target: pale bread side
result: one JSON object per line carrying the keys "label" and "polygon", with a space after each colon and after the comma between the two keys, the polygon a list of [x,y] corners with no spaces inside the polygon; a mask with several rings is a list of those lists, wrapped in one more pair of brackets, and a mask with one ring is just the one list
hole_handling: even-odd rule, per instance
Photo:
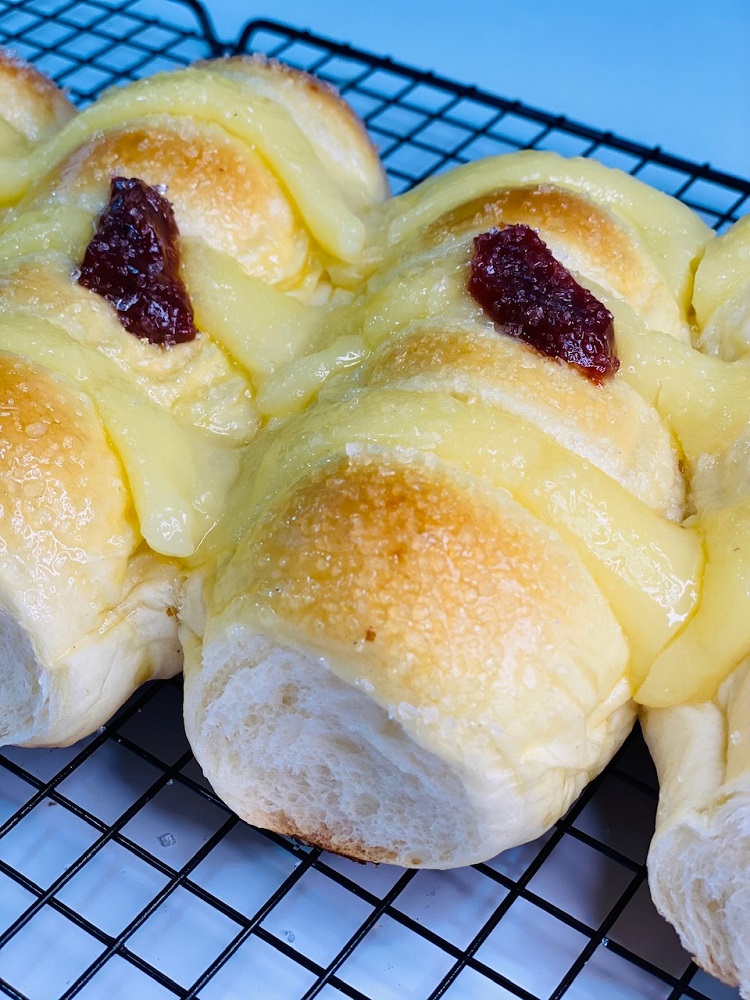
{"label": "pale bread side", "polygon": [[656,908],[674,925],[684,946],[700,966],[730,985],[739,985],[742,998],[750,997],[750,736],[750,662],[746,661],[730,676],[713,702],[644,712],[643,730],[659,774],[660,796],[656,828],[648,856],[649,884]]}

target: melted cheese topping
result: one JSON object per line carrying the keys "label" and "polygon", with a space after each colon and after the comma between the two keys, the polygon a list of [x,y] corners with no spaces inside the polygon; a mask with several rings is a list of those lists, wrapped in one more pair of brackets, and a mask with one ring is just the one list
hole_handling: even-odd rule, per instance
{"label": "melted cheese topping", "polygon": [[[388,203],[364,225],[290,110],[260,90],[249,99],[239,76],[204,68],[155,76],[107,94],[34,149],[14,143],[0,159],[0,201],[14,202],[105,132],[168,118],[210,123],[268,164],[336,274],[351,287],[365,270],[373,275],[355,299],[325,308],[304,305],[245,272],[237,261],[194,234],[183,242],[182,270],[203,336],[195,343],[164,352],[125,334],[109,306],[73,281],[75,267],[92,232],[93,218],[82,206],[41,204],[0,233],[0,350],[32,361],[71,382],[93,400],[125,468],[144,537],[155,552],[212,561],[232,550],[277,495],[343,454],[418,456],[504,494],[570,544],[614,612],[630,645],[630,680],[643,704],[659,705],[708,695],[750,648],[745,622],[750,585],[750,509],[745,477],[727,487],[726,458],[750,424],[750,368],[705,356],[689,346],[687,321],[694,267],[710,240],[710,230],[684,205],[597,163],[532,152],[474,163],[443,175]],[[665,481],[652,494],[627,472],[627,460],[586,445],[598,433],[608,446],[628,452],[615,427],[586,426],[598,403],[555,388],[548,408],[526,405],[523,388],[492,375],[477,390],[460,383],[458,361],[447,378],[414,369],[406,380],[394,368],[380,385],[345,375],[311,412],[292,420],[332,375],[356,365],[420,323],[455,330],[493,327],[465,291],[471,236],[482,228],[527,220],[548,240],[557,257],[614,312],[622,365],[616,385],[637,394],[660,417],[663,433],[653,449]],[[730,336],[750,316],[746,227],[712,244],[699,268],[695,304],[709,349],[721,357],[742,357],[746,335]],[[669,523],[681,501],[672,488],[675,454],[685,461],[695,512],[683,526]],[[574,396],[584,405],[556,440],[554,406],[573,405]],[[217,605],[230,603],[242,579],[229,574],[218,586]],[[264,420],[282,425],[250,446],[246,463],[244,449]],[[647,434],[649,417],[638,415],[636,436]]]}
{"label": "melted cheese topping", "polygon": [[[364,225],[349,206],[364,207],[387,193],[376,159],[356,119],[327,93],[313,103],[326,123],[298,120],[307,77],[294,78],[302,96],[287,95],[287,75],[270,66],[218,63],[154,77],[108,93],[38,146],[13,143],[3,160],[0,199],[11,202],[28,193],[0,234],[0,350],[26,358],[71,381],[91,397],[127,473],[143,535],[153,550],[168,556],[190,556],[219,519],[246,445],[261,424],[254,397],[260,384],[267,414],[280,418],[314,394],[322,379],[319,363],[311,372],[299,368],[301,357],[309,355],[322,315],[271,286],[271,281],[307,302],[331,293],[320,277],[329,259],[353,282],[364,239]],[[76,268],[94,231],[95,218],[120,163],[129,164],[154,184],[169,178],[188,234],[181,242],[181,272],[194,306],[200,335],[194,342],[166,351],[126,334],[108,303],[75,283]],[[277,370],[290,394],[273,390]]]}
{"label": "melted cheese topping", "polygon": [[[654,657],[693,609],[702,555],[696,537],[659,516],[591,464],[576,457],[533,426],[479,402],[460,401],[448,395],[371,388],[345,402],[320,407],[285,428],[237,493],[243,499],[229,519],[238,538],[277,495],[334,456],[363,453],[434,458],[441,466],[458,470],[508,493],[538,519],[552,526],[574,547],[610,603],[630,641],[633,677],[642,680]],[[240,583],[226,579],[219,587],[222,591]]]}
{"label": "melted cheese topping", "polygon": [[[273,496],[344,454],[399,454],[399,461],[434,460],[439,467],[460,470],[508,493],[573,546],[606,597],[630,644],[629,679],[639,701],[651,706],[707,697],[750,649],[750,633],[746,624],[750,579],[749,476],[727,485],[725,457],[750,424],[750,366],[709,358],[688,344],[686,319],[695,264],[711,235],[686,207],[594,164],[568,164],[542,154],[524,154],[470,166],[433,180],[387,205],[381,217],[381,263],[361,295],[328,321],[332,337],[355,332],[375,354],[368,371],[382,374],[333,386],[315,410],[283,429],[273,443],[259,446],[243,481],[244,510],[232,509],[224,530],[208,543],[230,550],[243,536],[249,524],[271,508]],[[513,376],[506,377],[487,351],[488,374],[459,377],[466,358],[454,361],[441,340],[442,361],[410,360],[410,339],[425,330],[483,330],[500,337],[465,291],[471,234],[489,221],[515,221],[520,198],[543,237],[560,246],[571,270],[614,314],[621,368],[614,385],[634,393],[650,407],[669,443],[652,458],[664,465],[664,500],[644,489],[648,502],[636,499],[637,482],[585,441],[600,436],[603,452],[618,453],[620,432],[566,397],[576,429],[566,437],[547,400],[533,408],[519,402],[525,390],[512,382],[524,360],[513,359]],[[699,305],[709,312],[726,292],[745,302],[746,250],[735,237],[724,239],[724,263],[707,256]],[[587,259],[588,246],[577,246],[582,226],[565,233],[559,204],[572,196],[549,193],[550,177],[561,189],[585,194],[580,206],[598,251]],[[678,456],[685,466],[694,513],[680,526],[667,523],[671,470]],[[595,388],[606,409],[618,396],[606,386]],[[515,196],[498,187],[498,181],[527,186]],[[556,363],[533,358],[531,367],[560,370]],[[622,268],[629,254],[642,261],[637,269]],[[229,598],[233,583],[227,578],[217,592]],[[723,469],[722,486],[710,471],[717,462]],[[554,399],[556,381],[550,376],[547,396]],[[587,212],[588,198],[600,202]],[[639,280],[628,286],[631,269]],[[480,204],[462,209],[472,197]]]}
{"label": "melted cheese topping", "polygon": [[693,302],[700,329],[699,346],[708,353],[729,361],[750,357],[750,216],[745,216],[708,247],[697,269]]}
{"label": "melted cheese topping", "polygon": [[144,79],[119,90],[110,91],[72,120],[47,142],[33,150],[26,159],[0,158],[0,201],[10,204],[18,200],[33,180],[47,173],[64,158],[99,132],[117,128],[127,119],[160,115],[183,116],[220,125],[228,132],[260,150],[290,193],[307,225],[321,246],[335,257],[345,261],[357,260],[363,248],[365,233],[363,223],[348,207],[338,189],[316,155],[312,146],[284,109],[262,94],[255,94],[251,102],[238,81],[207,69],[189,69]]}
{"label": "melted cheese topping", "polygon": [[379,218],[385,247],[397,247],[456,208],[499,189],[543,185],[578,193],[624,222],[644,253],[652,258],[684,315],[688,310],[692,285],[691,266],[712,238],[712,232],[700,218],[683,204],[620,171],[607,168],[593,160],[577,158],[567,159],[546,152],[527,151],[477,161],[432,178],[386,205]]}
{"label": "melted cheese topping", "polygon": [[239,452],[197,428],[180,421],[142,392],[124,373],[118,376],[108,359],[89,345],[72,341],[64,332],[47,321],[31,316],[0,317],[0,350],[27,359],[54,373],[62,375],[92,399],[126,470],[142,534],[151,547],[164,555],[186,556],[194,552],[207,532],[218,522],[239,466]]}

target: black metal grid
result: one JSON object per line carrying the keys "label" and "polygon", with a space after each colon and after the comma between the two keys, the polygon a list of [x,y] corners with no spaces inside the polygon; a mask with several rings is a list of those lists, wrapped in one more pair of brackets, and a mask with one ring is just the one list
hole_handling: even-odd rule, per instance
{"label": "black metal grid", "polygon": [[[474,868],[447,873],[409,872],[387,866],[362,866],[243,825],[229,812],[206,784],[190,753],[181,725],[179,681],[145,687],[103,730],[70,750],[0,750],[0,994],[17,1000],[199,998],[203,1000],[331,998],[437,1000],[558,1000],[728,1000],[738,995],[697,970],[649,903],[644,862],[657,799],[653,771],[638,733],[547,836]],[[479,156],[528,147],[596,157],[683,199],[719,230],[750,209],[750,182],[621,139],[284,26],[261,21],[249,25],[235,45],[220,44],[198,3],[137,0],[0,0],[0,42],[11,45],[67,86],[81,104],[108,85],[221,52],[261,51],[301,66],[336,84],[367,122],[398,192],[429,175]]]}
{"label": "black metal grid", "polygon": [[220,54],[221,48],[203,7],[194,0],[68,0],[1,0],[0,5],[0,44],[8,45],[67,89],[78,105],[86,104],[109,86],[164,70],[175,69],[197,59]]}
{"label": "black metal grid", "polygon": [[623,170],[687,203],[710,225],[720,231],[750,209],[750,179],[739,178],[681,158],[569,120],[446,79],[297,30],[263,21],[249,23],[238,42],[239,51],[260,51],[297,65],[335,84],[365,120],[379,148],[396,194],[431,175],[480,157],[531,148],[555,151],[563,155],[590,157]]}

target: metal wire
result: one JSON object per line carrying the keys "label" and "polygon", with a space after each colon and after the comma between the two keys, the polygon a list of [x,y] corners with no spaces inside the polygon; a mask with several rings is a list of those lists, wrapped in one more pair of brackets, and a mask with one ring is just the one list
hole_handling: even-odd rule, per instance
{"label": "metal wire", "polygon": [[[388,867],[360,866],[241,824],[221,803],[198,772],[181,729],[179,681],[148,685],[94,737],[67,751],[0,750],[0,994],[18,1000],[179,997],[185,1000],[245,997],[251,981],[256,995],[276,1000],[417,998],[556,1000],[598,996],[706,1000],[735,996],[696,969],[647,901],[645,855],[655,812],[656,781],[639,733],[632,736],[606,771],[591,783],[567,816],[541,841],[458,873],[406,872]],[[200,3],[138,0],[0,0],[0,40],[56,78],[83,105],[109,85],[220,53],[262,52],[311,71],[336,85],[365,120],[398,192],[432,174],[490,153],[533,147],[598,158],[681,198],[720,231],[750,208],[750,182],[685,160],[293,28],[266,21],[251,22],[232,46],[218,40]],[[49,949],[35,966],[28,956]]]}

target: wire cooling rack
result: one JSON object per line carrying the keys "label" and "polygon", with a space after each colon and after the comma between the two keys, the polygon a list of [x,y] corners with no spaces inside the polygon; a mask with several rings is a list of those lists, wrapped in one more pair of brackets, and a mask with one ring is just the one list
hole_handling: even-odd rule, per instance
{"label": "wire cooling rack", "polygon": [[[180,684],[174,681],[143,688],[101,732],[67,750],[0,750],[0,994],[19,1000],[157,1000],[174,997],[208,1000],[335,1000],[511,1000],[733,1000],[738,994],[697,970],[650,902],[644,865],[656,808],[655,775],[638,733],[563,819],[542,839],[471,868],[439,873],[357,864],[248,827],[229,813],[207,785],[191,755],[182,729]],[[58,79],[82,105],[110,84],[225,52],[261,50],[334,82],[367,122],[398,192],[427,175],[484,155],[530,147],[595,157],[683,199],[719,230],[750,209],[750,182],[612,136],[290,28],[266,22],[252,22],[233,46],[218,41],[202,8],[195,2],[0,0],[0,39]]]}

